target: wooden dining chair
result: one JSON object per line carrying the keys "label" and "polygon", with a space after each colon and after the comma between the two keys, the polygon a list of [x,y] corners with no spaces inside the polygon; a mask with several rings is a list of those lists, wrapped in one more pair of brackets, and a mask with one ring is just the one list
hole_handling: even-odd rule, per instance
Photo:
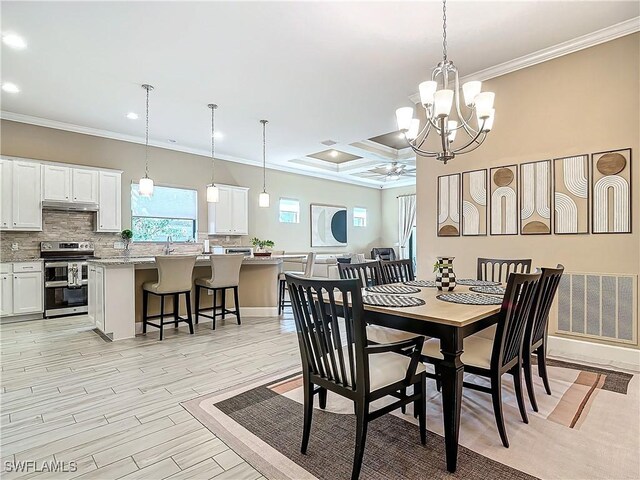
{"label": "wooden dining chair", "polygon": [[525,381],[529,397],[533,410],[537,412],[538,408],[533,387],[531,362],[533,353],[537,355],[538,374],[542,379],[547,394],[551,396],[551,392],[546,367],[546,344],[549,313],[555,297],[564,269],[564,265],[558,264],[556,268],[542,268],[534,303],[535,308],[531,308],[527,325],[525,331],[522,356]]}
{"label": "wooden dining chair", "polygon": [[384,278],[380,261],[367,261],[369,262],[357,263],[338,263],[340,279],[360,279],[363,287],[376,286],[384,283]]}
{"label": "wooden dining chair", "polygon": [[381,265],[384,283],[398,283],[415,280],[415,276],[413,268],[413,261],[409,259],[402,260],[381,261]]}
{"label": "wooden dining chair", "polygon": [[[302,363],[304,398],[304,417],[301,453],[306,455],[310,434],[314,396],[318,393],[320,409],[326,408],[327,390],[354,402],[357,427],[352,479],[357,479],[361,470],[368,423],[372,420],[412,402],[418,415],[421,444],[426,444],[426,386],[425,367],[420,361],[420,353],[424,340],[420,337],[397,343],[381,345],[368,345],[365,330],[365,324],[360,282],[356,279],[340,280],[325,280],[309,279],[287,274],[286,279],[291,299]],[[395,402],[370,412],[370,403],[385,397],[396,397]],[[409,348],[414,348],[409,356],[400,353]],[[409,386],[413,386],[411,395],[405,394]],[[340,318],[344,319],[344,328],[340,328]],[[344,305],[336,301],[347,300]]]}
{"label": "wooden dining chair", "polygon": [[[508,372],[513,376],[514,386],[520,413],[524,423],[528,423],[522,389],[522,346],[529,313],[534,303],[536,290],[541,273],[528,274],[515,273],[509,276],[504,298],[499,315],[495,336],[493,340],[477,335],[472,335],[464,339],[463,352],[461,358],[465,372],[488,378],[491,387],[465,382],[463,386],[479,391],[491,394],[495,418],[503,445],[508,448],[509,444],[503,417],[501,388],[503,375]],[[437,375],[443,356],[440,350],[440,343],[438,339],[431,339],[425,342],[422,353],[424,360],[435,365]]]}
{"label": "wooden dining chair", "polygon": [[477,279],[487,281],[506,283],[510,273],[529,273],[531,269],[532,259],[501,259],[477,258]]}

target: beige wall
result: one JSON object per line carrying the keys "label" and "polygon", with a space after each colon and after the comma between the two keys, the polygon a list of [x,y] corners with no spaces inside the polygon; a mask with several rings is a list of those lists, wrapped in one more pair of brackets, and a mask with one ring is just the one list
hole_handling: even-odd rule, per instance
{"label": "beige wall", "polygon": [[[262,170],[257,167],[217,160],[216,165],[216,182],[249,187],[249,237],[242,237],[242,243],[246,245],[252,236],[271,239],[276,243],[276,249],[290,251],[310,251],[310,203],[320,203],[347,206],[349,210],[348,221],[348,246],[344,248],[335,247],[315,248],[316,251],[330,251],[369,252],[372,246],[378,246],[382,222],[381,213],[381,195],[378,189],[357,186],[272,170],[267,170],[267,189],[271,196],[271,208],[263,209],[258,207],[258,195],[262,188]],[[144,146],[137,144],[2,120],[1,126],[1,153],[5,155],[123,170],[122,225],[126,229],[130,224],[130,200],[128,185],[133,181],[137,181],[144,172]],[[150,175],[158,185],[198,187],[199,232],[207,232],[206,184],[211,176],[211,162],[206,157],[158,148],[150,148]],[[301,218],[299,224],[282,224],[278,222],[278,201],[281,196],[301,200]],[[366,207],[369,213],[367,227],[353,228],[352,210],[354,206]]]}
{"label": "beige wall", "polygon": [[[482,88],[496,92],[496,124],[485,143],[475,152],[456,158],[445,166],[432,159],[419,159],[418,164],[417,186],[419,247],[418,262],[421,271],[430,271],[428,267],[440,255],[456,256],[455,269],[460,277],[475,276],[476,257],[532,258],[536,266],[552,266],[562,262],[570,272],[590,272],[638,274],[640,270],[640,209],[638,203],[640,188],[640,167],[637,160],[640,153],[639,90],[640,33],[622,38],[487,81]],[[491,167],[629,147],[633,148],[632,187],[632,234],[600,235],[487,236],[482,237],[440,238],[436,237],[436,177],[440,175]]]}

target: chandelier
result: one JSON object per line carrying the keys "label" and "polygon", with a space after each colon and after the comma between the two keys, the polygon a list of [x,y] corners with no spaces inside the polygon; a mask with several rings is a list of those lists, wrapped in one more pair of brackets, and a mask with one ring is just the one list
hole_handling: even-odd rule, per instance
{"label": "chandelier", "polygon": [[[419,85],[420,102],[425,112],[425,123],[421,127],[419,118],[414,118],[414,109],[410,107],[403,107],[396,110],[396,115],[398,128],[404,135],[409,145],[418,155],[435,158],[445,164],[457,155],[468,153],[479,147],[485,140],[493,125],[495,114],[493,106],[495,93],[481,91],[482,81],[469,81],[462,85],[462,97],[466,108],[462,111],[458,70],[447,56],[447,31],[446,0],[443,0],[443,59],[432,71],[431,80],[423,82]],[[425,143],[430,135],[438,137],[438,151],[426,150]]]}

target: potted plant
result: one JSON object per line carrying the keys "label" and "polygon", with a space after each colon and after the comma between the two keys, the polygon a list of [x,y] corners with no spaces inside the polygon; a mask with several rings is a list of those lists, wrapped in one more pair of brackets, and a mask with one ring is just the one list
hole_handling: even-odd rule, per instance
{"label": "potted plant", "polygon": [[254,254],[256,256],[262,256],[267,257],[271,256],[271,252],[266,249],[271,248],[276,244],[270,240],[262,240],[256,237],[251,239],[251,244],[255,247]]}
{"label": "potted plant", "polygon": [[124,245],[124,249],[128,252],[130,243],[133,236],[133,234],[131,230],[130,229],[126,229],[122,231],[120,235],[122,239]]}

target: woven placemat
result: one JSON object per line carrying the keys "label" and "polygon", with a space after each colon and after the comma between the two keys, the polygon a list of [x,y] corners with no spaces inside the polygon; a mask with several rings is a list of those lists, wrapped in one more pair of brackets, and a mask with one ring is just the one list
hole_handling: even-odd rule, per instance
{"label": "woven placemat", "polygon": [[487,281],[483,280],[469,279],[460,279],[455,281],[458,285],[467,286],[496,286],[500,285],[500,282]]}
{"label": "woven placemat", "polygon": [[406,281],[402,283],[405,285],[426,288],[435,288],[436,286],[436,282],[432,280],[414,280],[412,281]]}
{"label": "woven placemat", "polygon": [[506,291],[505,287],[499,286],[479,286],[477,287],[473,287],[469,288],[470,291],[478,293],[487,294],[500,295],[504,295]]}
{"label": "woven placemat", "polygon": [[369,295],[363,295],[362,299],[364,304],[373,306],[396,307],[412,307],[424,305],[426,302],[418,297],[386,295],[374,294]]}
{"label": "woven placemat", "polygon": [[376,286],[366,287],[366,291],[373,293],[386,294],[412,294],[419,293],[420,289],[415,287],[402,285],[380,285]]}
{"label": "woven placemat", "polygon": [[439,294],[436,298],[440,300],[452,303],[474,305],[498,305],[502,304],[503,299],[500,297],[492,295],[467,293],[451,293],[447,294]]}

